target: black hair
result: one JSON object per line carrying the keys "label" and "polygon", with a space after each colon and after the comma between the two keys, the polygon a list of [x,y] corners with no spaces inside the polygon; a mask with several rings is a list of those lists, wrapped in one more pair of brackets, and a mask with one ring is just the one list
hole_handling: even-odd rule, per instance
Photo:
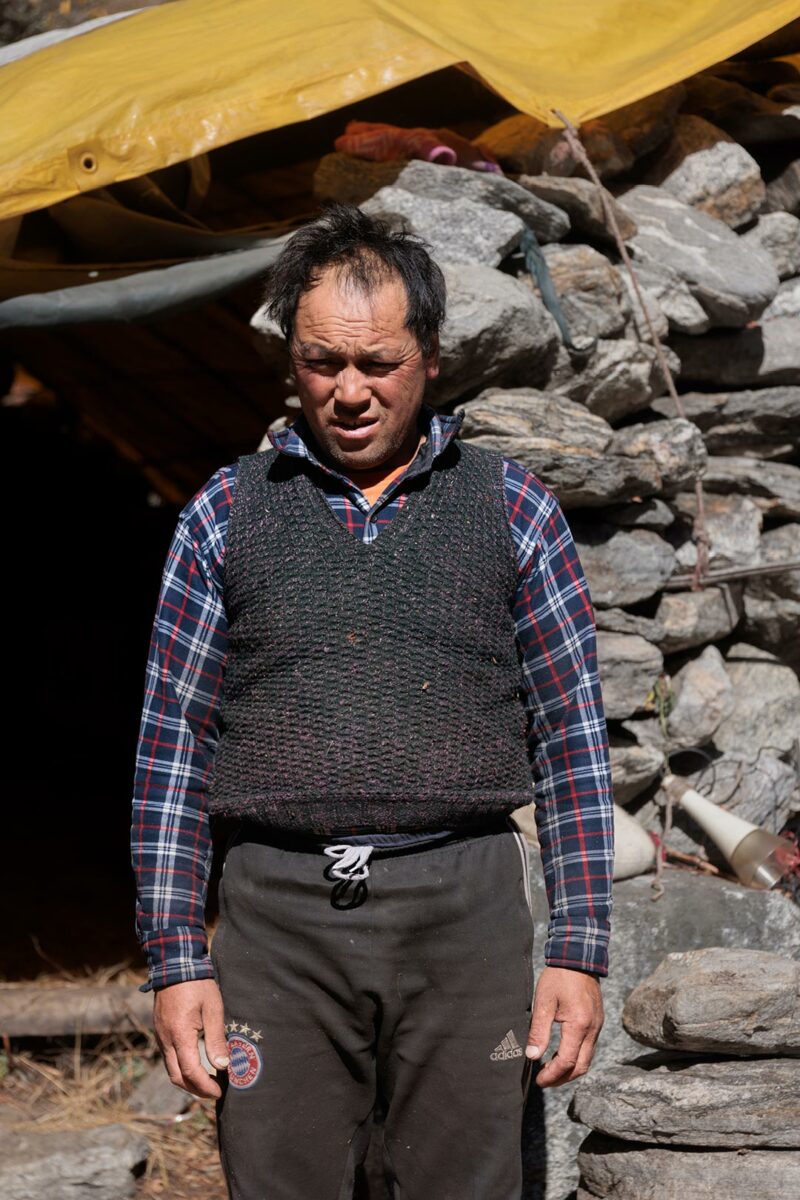
{"label": "black hair", "polygon": [[431,355],[445,315],[446,287],[442,272],[418,237],[406,231],[395,231],[385,222],[371,217],[353,205],[333,203],[316,220],[294,234],[268,273],[264,298],[269,316],[277,323],[288,342],[292,335],[296,311],[301,294],[315,286],[326,269],[334,267],[345,281],[369,294],[392,277],[399,277],[405,288],[408,302],[405,325],[415,336],[424,355]]}

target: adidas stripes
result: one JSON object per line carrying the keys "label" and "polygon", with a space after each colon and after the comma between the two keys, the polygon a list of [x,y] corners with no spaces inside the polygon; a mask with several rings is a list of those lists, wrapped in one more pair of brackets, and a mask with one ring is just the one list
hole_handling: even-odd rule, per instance
{"label": "adidas stripes", "polygon": [[368,1146],[375,1111],[383,1113],[385,1171],[389,1193],[399,1200],[519,1200],[521,1189],[520,1124],[529,1069],[524,1053],[532,1002],[532,930],[524,842],[508,822],[499,822],[478,833],[391,852],[375,851],[357,902],[350,907],[340,891],[334,907],[327,858],[306,843],[275,844],[266,831],[243,827],[226,855],[220,894],[220,922],[211,950],[223,996],[231,1066],[218,1110],[221,1157],[231,1200],[350,1200]]}

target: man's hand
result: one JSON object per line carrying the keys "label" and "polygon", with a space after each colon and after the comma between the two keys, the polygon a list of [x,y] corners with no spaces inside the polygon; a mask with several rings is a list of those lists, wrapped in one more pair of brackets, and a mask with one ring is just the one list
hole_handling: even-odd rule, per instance
{"label": "man's hand", "polygon": [[173,984],[156,992],[154,1011],[155,1032],[171,1082],[196,1096],[203,1098],[218,1098],[221,1094],[220,1086],[201,1065],[198,1047],[198,1037],[203,1034],[207,1055],[212,1065],[219,1069],[227,1068],[229,1060],[225,1033],[223,1002],[217,983],[212,978]]}
{"label": "man's hand", "polygon": [[597,1039],[603,1024],[603,1006],[599,982],[595,977],[581,971],[563,968],[544,967],[536,988],[526,1056],[531,1059],[540,1059],[547,1050],[554,1022],[561,1024],[559,1045],[556,1053],[536,1076],[536,1083],[543,1088],[563,1085],[586,1073],[591,1063]]}

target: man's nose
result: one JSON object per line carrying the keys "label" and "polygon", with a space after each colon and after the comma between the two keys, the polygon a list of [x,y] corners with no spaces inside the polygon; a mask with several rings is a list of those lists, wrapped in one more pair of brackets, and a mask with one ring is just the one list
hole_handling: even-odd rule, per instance
{"label": "man's nose", "polygon": [[351,364],[346,366],[337,374],[335,382],[334,400],[343,404],[355,406],[369,402],[371,394],[368,382],[362,372],[355,366]]}

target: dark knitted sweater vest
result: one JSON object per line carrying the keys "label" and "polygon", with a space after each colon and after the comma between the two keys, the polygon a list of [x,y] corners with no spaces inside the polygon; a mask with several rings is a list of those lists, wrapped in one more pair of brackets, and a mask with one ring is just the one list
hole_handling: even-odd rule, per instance
{"label": "dark knitted sweater vest", "polygon": [[230,635],[210,810],[249,818],[280,830],[317,833],[451,829],[509,812],[533,799],[526,742],[521,672],[510,605],[519,572],[506,511],[501,457],[454,440],[433,462],[430,475],[371,544],[360,542],[338,518],[299,460],[275,451],[242,457],[239,463],[226,544],[224,596]]}

